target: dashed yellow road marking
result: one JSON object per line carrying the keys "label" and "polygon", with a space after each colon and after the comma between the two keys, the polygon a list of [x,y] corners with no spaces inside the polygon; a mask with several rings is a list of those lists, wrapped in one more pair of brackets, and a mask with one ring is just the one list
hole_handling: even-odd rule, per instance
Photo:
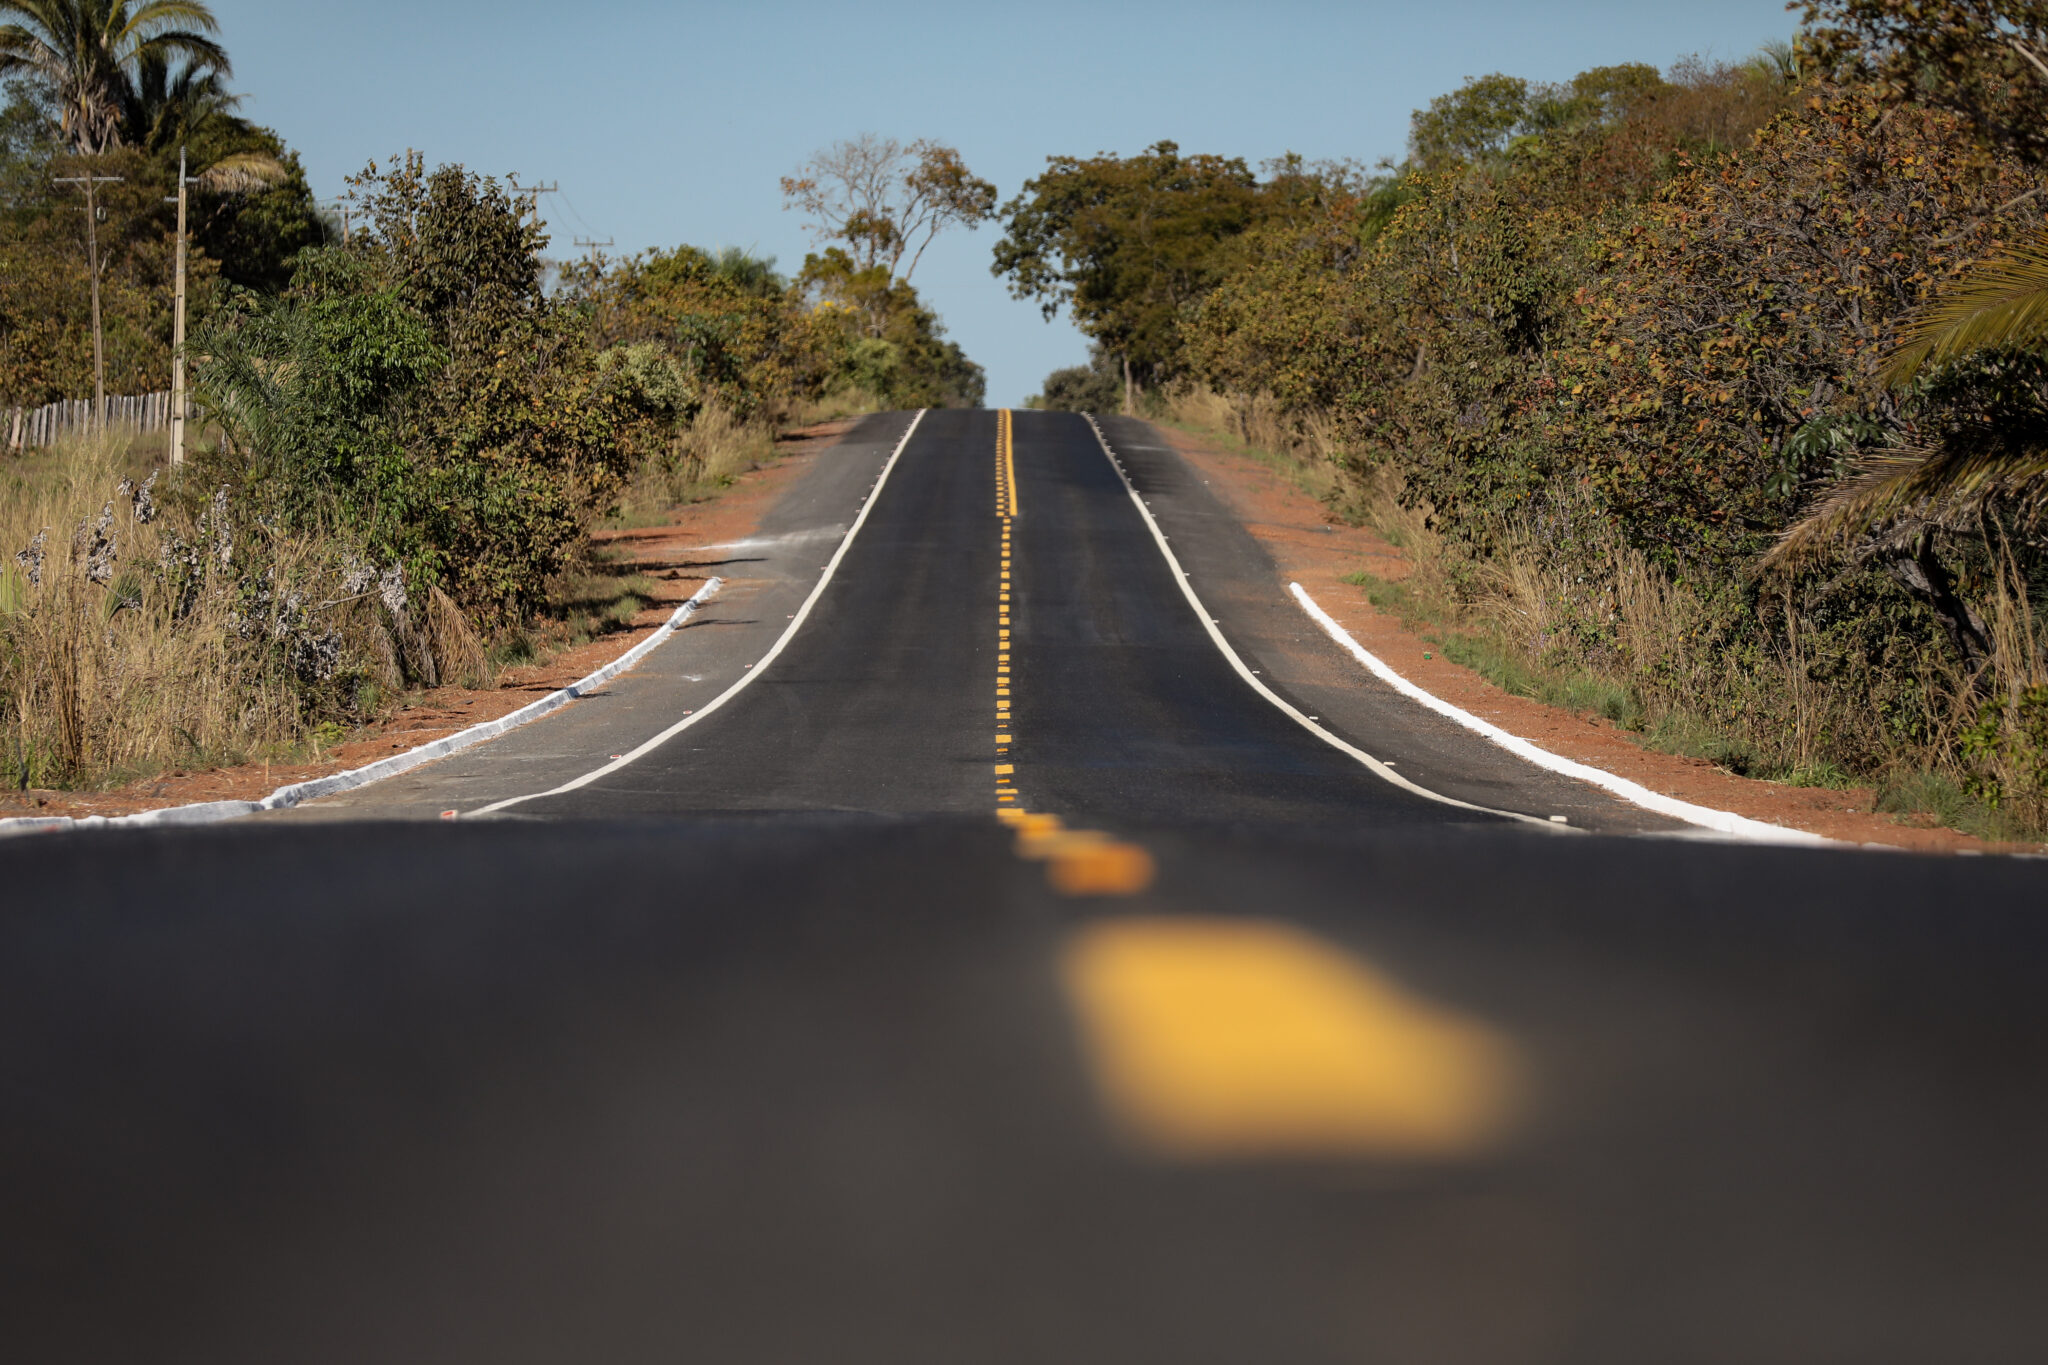
{"label": "dashed yellow road marking", "polygon": [[1520,1089],[1514,1049],[1491,1028],[1417,996],[1362,961],[1299,929],[1262,921],[1140,917],[1097,922],[1074,935],[1061,962],[1064,983],[1081,1019],[1097,1086],[1110,1110],[1135,1139],[1172,1156],[1206,1158],[1259,1155],[1357,1154],[1409,1158],[1459,1157],[1483,1149],[1505,1134]]}
{"label": "dashed yellow road marking", "polygon": [[[1048,881],[1055,889],[1070,895],[1130,895],[1149,887],[1156,871],[1149,852],[1096,831],[1068,831],[1056,817],[1022,810],[1017,788],[1008,782],[997,783],[998,816],[1019,828],[1018,854],[1046,863]],[[996,462],[997,514],[1002,525],[998,588],[997,722],[1013,729],[995,736],[999,755],[1014,743],[1010,641],[1010,605],[1013,579],[1012,520],[1016,514],[1018,493],[1014,454],[1014,416],[1008,409],[998,414]],[[1015,764],[996,764],[996,776],[1014,779]]]}
{"label": "dashed yellow road marking", "polygon": [[[1143,917],[1099,922],[1077,931],[1062,956],[1061,974],[1082,1026],[1098,1090],[1124,1130],[1153,1150],[1184,1158],[1349,1154],[1415,1158],[1456,1157],[1497,1141],[1510,1119],[1518,1087],[1512,1048],[1487,1027],[1416,996],[1376,970],[1297,929],[1264,922]],[[995,814],[1013,833],[1017,855],[1043,864],[1050,887],[1069,896],[1131,896],[1149,889],[1157,873],[1149,850],[1099,831],[1070,829],[1056,816],[1025,807],[1013,762],[993,763]],[[996,485],[1001,534],[998,590],[997,755],[1013,746],[1010,604],[1014,570],[1010,523],[1017,513],[1013,415],[1005,409],[998,417]]]}

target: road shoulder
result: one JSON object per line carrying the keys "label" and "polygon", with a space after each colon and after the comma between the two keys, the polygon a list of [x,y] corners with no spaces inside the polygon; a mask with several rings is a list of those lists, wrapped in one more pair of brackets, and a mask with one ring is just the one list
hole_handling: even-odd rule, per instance
{"label": "road shoulder", "polygon": [[722,580],[722,589],[666,642],[625,675],[534,724],[383,781],[259,819],[430,819],[548,790],[637,747],[730,686],[761,658],[786,626],[858,513],[911,414],[865,417],[829,447],[804,458],[735,509],[747,514],[641,532],[635,560],[643,574],[673,585],[677,600],[660,605],[661,620],[714,574]]}
{"label": "road shoulder", "polygon": [[[1132,472],[1200,592],[1235,643],[1242,639],[1323,718],[1369,751],[1377,739],[1410,776],[1454,795],[1490,788],[1502,803],[1532,810],[1530,798],[1562,798],[1556,782],[1585,795],[1575,807],[1557,806],[1577,826],[1594,829],[1684,831],[1686,826],[1628,805],[1586,785],[1546,773],[1533,788],[1511,774],[1535,771],[1494,746],[1399,697],[1339,651],[1292,600],[1286,586],[1295,581],[1364,648],[1431,694],[1556,755],[1595,767],[1679,800],[1842,841],[1932,851],[1982,850],[1990,846],[1954,831],[1911,826],[1872,811],[1873,792],[1787,786],[1740,777],[1699,760],[1648,750],[1613,723],[1507,693],[1472,670],[1446,660],[1436,646],[1369,602],[1362,588],[1343,579],[1362,568],[1383,579],[1400,579],[1407,569],[1400,551],[1367,528],[1346,526],[1274,466],[1191,433],[1113,417],[1103,423],[1112,445],[1129,450]],[[1399,733],[1413,723],[1413,741]]]}
{"label": "road shoulder", "polygon": [[164,773],[102,792],[38,791],[0,803],[0,818],[19,815],[41,818],[114,817],[209,802],[258,801],[283,786],[329,777],[388,759],[509,714],[588,676],[647,640],[716,572],[745,597],[749,574],[700,563],[720,556],[694,553],[693,547],[729,544],[756,535],[792,490],[805,485],[843,439],[854,434],[860,419],[844,419],[794,431],[778,442],[777,458],[743,472],[717,497],[673,508],[657,525],[598,530],[593,543],[618,557],[618,567],[644,581],[637,593],[645,604],[629,624],[576,645],[554,650],[534,663],[504,670],[489,688],[445,686],[417,692],[393,712],[322,751],[316,760],[292,763],[257,762]]}

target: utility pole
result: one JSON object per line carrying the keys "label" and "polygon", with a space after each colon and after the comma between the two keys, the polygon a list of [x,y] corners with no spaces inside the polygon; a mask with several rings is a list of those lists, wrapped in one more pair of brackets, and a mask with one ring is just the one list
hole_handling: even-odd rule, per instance
{"label": "utility pole", "polygon": [[343,230],[343,247],[350,245],[352,219],[352,211],[353,201],[348,196],[320,203],[318,207],[339,213]]}
{"label": "utility pole", "polygon": [[100,263],[97,249],[96,226],[98,215],[95,186],[100,183],[115,183],[124,180],[119,176],[93,176],[88,169],[85,175],[73,177],[55,177],[54,184],[83,184],[86,202],[95,377],[94,430],[96,434],[105,433],[105,395],[103,335],[101,314]]}
{"label": "utility pole", "polygon": [[172,465],[182,464],[184,458],[187,405],[186,390],[187,232],[188,187],[194,180],[187,175],[186,149],[181,145],[177,192],[174,200],[177,210],[172,397],[171,401],[169,458]]}
{"label": "utility pole", "polygon": [[534,218],[537,227],[539,222],[538,207],[538,197],[542,194],[559,192],[558,183],[554,182],[523,187],[518,184],[516,175],[507,174],[507,182],[513,197],[526,199],[527,210]]}
{"label": "utility pole", "polygon": [[601,241],[594,239],[578,237],[572,240],[577,247],[588,249],[594,261],[599,250],[615,246],[614,238],[608,237]]}

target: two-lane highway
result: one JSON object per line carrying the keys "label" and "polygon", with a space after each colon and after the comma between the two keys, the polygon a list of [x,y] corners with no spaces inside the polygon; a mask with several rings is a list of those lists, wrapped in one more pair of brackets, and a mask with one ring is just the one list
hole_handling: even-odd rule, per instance
{"label": "two-lane highway", "polygon": [[2048,927],[2043,863],[1762,847],[1621,835],[1660,823],[1511,760],[1337,665],[1277,590],[1255,547],[1140,423],[1057,414],[933,412],[872,417],[804,475],[749,545],[705,548],[737,586],[614,688],[496,743],[276,822],[37,836],[0,845],[0,1358],[37,1362],[1045,1362],[1613,1362],[2034,1362],[2048,1357]]}
{"label": "two-lane highway", "polygon": [[[993,810],[991,764],[1013,764],[1022,804],[1105,823],[1210,820],[1365,825],[1501,819],[1487,810],[1422,798],[1311,733],[1247,685],[1202,626],[1092,426],[1075,414],[927,412],[903,449],[815,609],[768,668],[705,722],[586,785],[497,807],[526,816],[604,817],[758,811],[960,812]],[[1015,488],[1000,488],[999,435],[1008,430]],[[1502,757],[1490,761],[1538,788],[1545,776]],[[615,748],[632,749],[643,735],[619,732]],[[994,742],[1004,728],[1018,732],[1015,746]]]}

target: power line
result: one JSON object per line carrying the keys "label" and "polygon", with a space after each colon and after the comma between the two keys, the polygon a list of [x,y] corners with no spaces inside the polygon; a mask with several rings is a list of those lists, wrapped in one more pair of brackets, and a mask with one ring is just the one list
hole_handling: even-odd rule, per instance
{"label": "power line", "polygon": [[559,196],[577,222],[587,231],[594,230],[591,223],[583,216],[568,195],[564,192]]}

